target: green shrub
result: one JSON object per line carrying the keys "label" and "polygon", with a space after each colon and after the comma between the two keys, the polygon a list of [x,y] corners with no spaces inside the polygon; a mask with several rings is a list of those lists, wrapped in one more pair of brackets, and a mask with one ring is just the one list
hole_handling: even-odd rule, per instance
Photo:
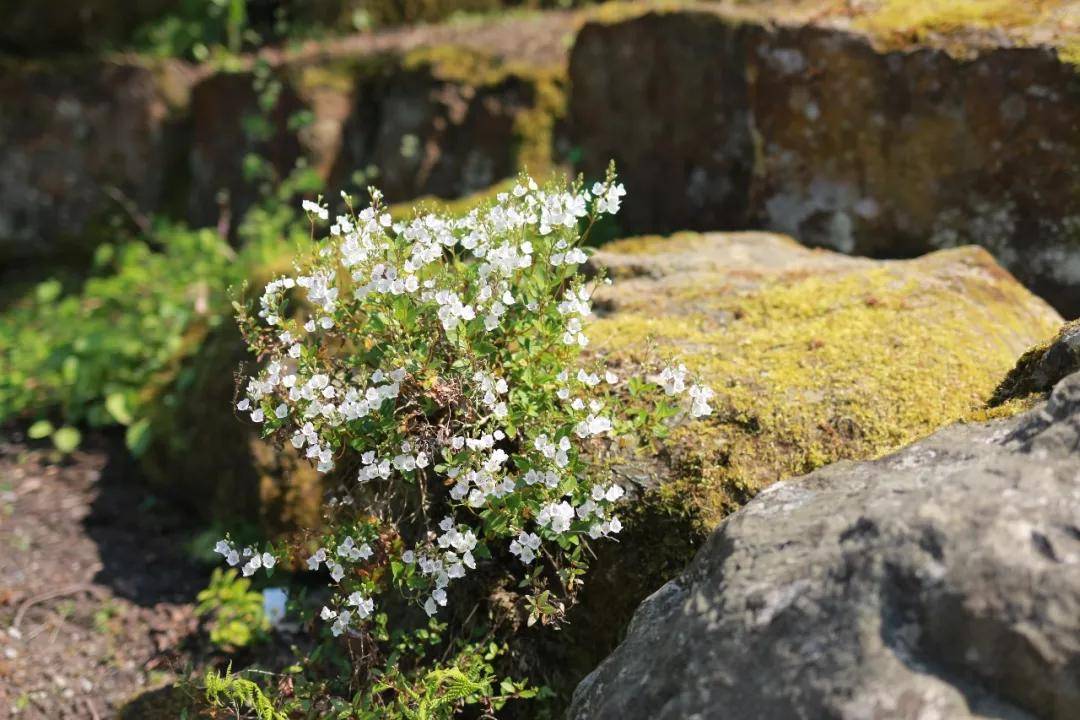
{"label": "green shrub", "polygon": [[[57,279],[44,282],[0,315],[0,422],[18,418],[95,427],[116,424],[127,426],[130,443],[137,451],[142,444],[146,426],[142,421],[143,390],[158,376],[175,372],[178,364],[195,349],[192,336],[221,322],[227,308],[225,289],[238,279],[235,252],[211,230],[190,231],[168,226],[155,235],[157,249],[140,240],[98,247],[91,276],[76,291],[66,292]],[[48,434],[49,423],[38,423],[31,434]]]}
{"label": "green shrub", "polygon": [[227,652],[244,647],[263,638],[271,626],[265,614],[263,595],[250,589],[251,581],[237,576],[237,571],[217,568],[212,575],[209,586],[197,595],[196,615],[205,619],[211,643]]}
{"label": "green shrub", "polygon": [[305,236],[295,224],[296,214],[274,200],[252,209],[239,229],[244,249],[236,251],[213,230],[161,224],[150,237],[99,246],[89,275],[79,287],[66,288],[56,279],[45,281],[0,313],[0,422],[29,421],[31,437],[51,437],[59,448],[69,450],[78,443],[78,427],[125,426],[129,448],[139,456],[150,441],[152,408],[190,380],[190,361],[199,351],[206,335],[232,319],[230,287],[238,288]]}

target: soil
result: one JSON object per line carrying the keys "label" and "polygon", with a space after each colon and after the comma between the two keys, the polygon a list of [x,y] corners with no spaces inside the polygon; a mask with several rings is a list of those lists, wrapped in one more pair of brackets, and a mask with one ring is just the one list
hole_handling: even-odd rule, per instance
{"label": "soil", "polygon": [[92,437],[67,460],[59,460],[51,450],[5,439],[0,431],[0,718],[108,718],[131,698],[175,679],[198,651],[193,599],[207,583],[208,571],[185,551],[192,534],[190,520],[144,491],[120,441],[105,437]]}

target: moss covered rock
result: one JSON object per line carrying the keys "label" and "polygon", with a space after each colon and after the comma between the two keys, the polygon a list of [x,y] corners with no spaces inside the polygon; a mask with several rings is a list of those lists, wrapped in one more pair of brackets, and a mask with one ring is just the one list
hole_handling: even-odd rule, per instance
{"label": "moss covered rock", "polygon": [[601,316],[591,325],[592,348],[629,374],[648,355],[679,359],[716,389],[713,417],[680,425],[655,454],[642,452],[616,463],[613,470],[634,497],[620,543],[603,545],[566,629],[536,641],[558,669],[551,680],[558,688],[577,681],[615,645],[636,604],[681,569],[701,540],[724,517],[771,483],[841,460],[875,458],[953,422],[985,417],[984,404],[1015,360],[1034,341],[1052,334],[1062,321],[1054,310],[1023,288],[981,248],[965,246],[906,261],[875,261],[804,248],[787,237],[762,233],[684,234],[668,237],[637,238],[608,244],[593,260],[609,269],[615,283],[596,294]]}
{"label": "moss covered rock", "polygon": [[1013,368],[995,390],[990,400],[990,406],[1000,406],[1015,400],[1021,400],[1035,394],[1044,394],[1049,392],[1057,382],[1066,376],[1080,370],[1080,321],[1072,321],[1064,325],[1052,339],[1036,345],[1022,355]]}

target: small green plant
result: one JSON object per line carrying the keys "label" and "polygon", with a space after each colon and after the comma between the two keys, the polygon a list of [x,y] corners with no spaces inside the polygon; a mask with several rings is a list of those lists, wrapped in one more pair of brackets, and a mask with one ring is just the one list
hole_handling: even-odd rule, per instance
{"label": "small green plant", "polygon": [[258,720],[288,720],[287,716],[275,709],[273,704],[256,683],[232,673],[230,664],[222,675],[212,668],[204,676],[205,698],[212,706],[230,709],[236,718],[254,718]]}
{"label": "small green plant", "polygon": [[200,61],[208,60],[214,53],[225,53],[237,54],[246,46],[257,46],[262,39],[249,25],[246,0],[183,0],[170,12],[135,31],[134,45],[142,51],[165,57],[183,57]]}
{"label": "small green plant", "polygon": [[196,613],[199,617],[204,618],[208,628],[211,642],[216,646],[230,652],[264,638],[270,626],[264,611],[263,595],[250,589],[250,580],[239,577],[235,570],[215,569],[208,587],[198,594]]}

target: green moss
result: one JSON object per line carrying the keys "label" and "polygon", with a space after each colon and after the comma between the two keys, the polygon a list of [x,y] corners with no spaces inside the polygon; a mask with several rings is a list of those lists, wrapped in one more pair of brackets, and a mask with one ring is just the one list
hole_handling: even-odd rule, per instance
{"label": "green moss", "polygon": [[922,39],[929,33],[950,33],[972,28],[986,29],[1029,25],[1037,20],[1045,7],[1056,3],[1033,0],[1029,2],[1017,2],[1013,0],[886,0],[878,9],[870,12],[859,20],[859,24],[873,32],[890,33],[900,33]]}
{"label": "green moss", "polygon": [[389,207],[389,211],[394,220],[408,220],[418,213],[423,212],[434,212],[443,213],[453,216],[464,216],[472,210],[492,201],[499,193],[509,191],[515,182],[514,178],[507,178],[483,190],[456,199],[446,199],[435,196],[425,196],[415,200],[410,200],[395,204]]}
{"label": "green moss", "polygon": [[496,85],[511,75],[507,65],[492,55],[464,46],[447,44],[421,47],[408,52],[402,57],[401,66],[406,70],[414,70],[427,69],[436,79],[477,87]]}
{"label": "green moss", "polygon": [[[229,317],[215,327],[193,326],[185,336],[173,362],[145,387],[140,400],[148,409],[148,421],[152,431],[140,464],[149,483],[163,494],[174,496],[179,502],[192,503],[203,518],[227,524],[257,520],[268,535],[275,535],[300,527],[317,527],[321,514],[323,483],[310,464],[290,453],[277,450],[230,410],[234,406],[237,374],[242,365],[254,363],[233,320]],[[258,254],[253,249],[243,260],[250,265],[249,300],[273,277],[290,270],[293,256],[292,244],[283,241]]]}
{"label": "green moss", "polygon": [[563,68],[533,68],[524,77],[533,84],[533,108],[519,112],[516,118],[514,127],[518,169],[526,172],[535,177],[546,177],[555,171],[558,162],[554,154],[554,141],[557,125],[567,115],[566,74]]}
{"label": "green moss", "polygon": [[1061,61],[1071,65],[1080,70],[1080,38],[1070,38],[1067,42],[1063,43],[1057,50],[1058,57]]}
{"label": "green moss", "polygon": [[[675,480],[661,485],[652,498],[673,515],[690,514],[703,532],[767,484],[846,458],[872,458],[900,447],[950,422],[978,417],[988,397],[1027,340],[1053,331],[1053,312],[1030,312],[1036,301],[980,250],[965,248],[936,253],[917,260],[828,272],[791,272],[763,281],[751,290],[739,290],[728,272],[702,272],[677,283],[650,283],[642,293],[616,291],[618,311],[592,325],[593,344],[617,363],[639,365],[651,338],[661,356],[677,356],[716,389],[713,418],[680,426],[665,445]],[[653,240],[637,239],[614,247],[622,252],[665,246]],[[665,242],[691,243],[693,235]]]}

